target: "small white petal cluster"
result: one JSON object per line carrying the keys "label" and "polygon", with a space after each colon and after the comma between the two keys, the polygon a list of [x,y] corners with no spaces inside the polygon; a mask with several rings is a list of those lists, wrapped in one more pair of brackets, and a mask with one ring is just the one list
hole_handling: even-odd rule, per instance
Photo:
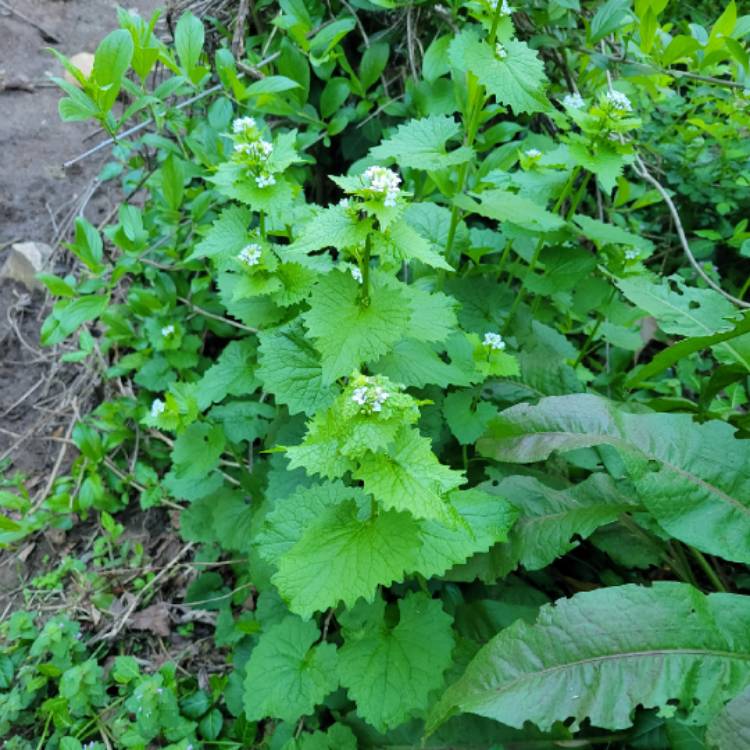
{"label": "small white petal cluster", "polygon": [[161,333],[162,337],[168,337],[174,334],[175,328],[173,324],[169,324],[161,328]]}
{"label": "small white petal cluster", "polygon": [[381,411],[383,405],[390,395],[385,389],[380,386],[368,384],[356,388],[352,395],[351,400],[361,407],[360,411],[368,413],[376,413]]}
{"label": "small white petal cluster", "polygon": [[363,276],[361,271],[359,267],[351,265],[349,268],[351,275],[357,283],[362,284],[363,282]]}
{"label": "small white petal cluster", "polygon": [[384,167],[376,166],[370,166],[364,173],[364,177],[367,187],[374,192],[381,193],[385,195],[384,205],[388,207],[395,207],[400,190],[401,179],[395,171]]}
{"label": "small white petal cluster", "polygon": [[507,58],[507,51],[503,45],[498,42],[495,46],[495,54],[498,59],[503,59]]}
{"label": "small white petal cluster", "polygon": [[261,254],[261,248],[259,244],[255,243],[251,243],[241,250],[237,257],[239,261],[248,266],[255,266],[260,262]]}
{"label": "small white petal cluster", "polygon": [[349,209],[351,205],[351,202],[349,198],[342,198],[339,202],[339,206],[345,209]]}
{"label": "small white petal cluster", "polygon": [[541,157],[542,153],[541,151],[535,148],[532,148],[525,151],[524,154],[527,158],[535,160]]}
{"label": "small white petal cluster", "polygon": [[626,260],[632,261],[638,259],[640,254],[637,250],[633,249],[627,249],[624,253]]}
{"label": "small white petal cluster", "polygon": [[605,98],[610,105],[615,109],[622,112],[632,112],[632,105],[628,97],[619,91],[611,90],[605,94]]}
{"label": "small white petal cluster", "polygon": [[232,130],[234,134],[242,134],[248,131],[253,130],[256,126],[256,122],[254,118],[250,117],[242,117],[234,120],[232,126]]}
{"label": "small white petal cluster", "polygon": [[[500,4],[500,16],[510,16],[516,10],[508,4],[507,0],[503,0]],[[489,4],[493,11],[497,9],[498,4],[498,0],[489,0]]]}
{"label": "small white petal cluster", "polygon": [[483,345],[488,348],[493,350],[502,351],[507,347],[501,335],[495,332],[488,332],[484,334]]}
{"label": "small white petal cluster", "polygon": [[162,400],[157,398],[153,400],[150,410],[150,416],[154,419],[158,417],[164,412],[165,408],[165,404]]}
{"label": "small white petal cluster", "polygon": [[586,106],[584,100],[577,92],[572,94],[568,94],[563,98],[562,103],[565,108],[577,110],[578,109],[582,109]]}
{"label": "small white petal cluster", "polygon": [[238,138],[234,145],[235,156],[240,162],[249,168],[254,177],[257,187],[264,188],[276,184],[276,179],[270,172],[267,165],[273,151],[273,144],[261,138],[256,127],[256,122],[252,117],[236,119],[233,125],[233,131]]}

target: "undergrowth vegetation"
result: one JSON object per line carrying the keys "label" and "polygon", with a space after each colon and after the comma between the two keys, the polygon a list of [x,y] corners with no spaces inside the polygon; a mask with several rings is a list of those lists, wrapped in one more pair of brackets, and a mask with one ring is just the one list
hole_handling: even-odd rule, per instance
{"label": "undergrowth vegetation", "polygon": [[[95,120],[114,138],[113,159],[102,174],[126,195],[115,221],[99,229],[80,216],[68,249],[80,262],[74,274],[42,277],[57,300],[43,327],[42,342],[98,369],[108,396],[71,433],[80,455],[38,508],[20,489],[3,493],[2,542],[10,546],[40,530],[98,516],[105,531],[97,554],[127,566],[140,551],[120,548],[119,511],[162,507],[188,547],[196,571],[185,601],[214,615],[213,643],[225,666],[206,678],[130,655],[106,585],[92,601],[108,629],[93,635],[68,618],[18,611],[0,627],[0,731],[10,749],[259,747],[279,749],[566,747],[733,749],[750,748],[750,464],[747,400],[750,365],[750,287],[748,38],[750,21],[734,4],[688,6],[663,0],[404,2],[396,0],[258,2],[243,56],[231,54],[229,28],[209,55],[203,22],[188,12],[179,19],[171,45],[157,39],[151,22],[121,10],[119,28],[102,41],[89,79],[59,56],[79,86],[61,80],[63,120]],[[142,605],[159,586],[154,575],[132,583]],[[85,565],[71,558],[56,582],[73,570],[85,579]]]}

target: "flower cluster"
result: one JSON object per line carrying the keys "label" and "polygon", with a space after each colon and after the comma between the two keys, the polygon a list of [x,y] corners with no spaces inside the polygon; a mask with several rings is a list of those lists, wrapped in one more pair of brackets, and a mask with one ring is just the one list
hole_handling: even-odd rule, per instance
{"label": "flower cluster", "polygon": [[251,267],[257,265],[260,261],[262,251],[260,245],[256,243],[251,243],[242,249],[237,256],[238,260],[245,265]]}
{"label": "flower cluster", "polygon": [[156,419],[164,412],[165,408],[165,402],[158,398],[153,400],[150,410],[150,414],[151,418]]}
{"label": "flower cluster", "polygon": [[[515,9],[508,4],[507,0],[503,0],[500,3],[500,16],[511,16]],[[488,0],[490,8],[494,11],[498,8],[499,0]]]}
{"label": "flower cluster", "polygon": [[161,333],[162,337],[166,338],[172,336],[175,332],[175,328],[173,324],[169,324],[161,328]]}
{"label": "flower cluster", "polygon": [[391,394],[381,386],[375,384],[366,379],[368,382],[364,385],[355,388],[351,397],[352,401],[360,406],[360,410],[368,414],[380,412],[385,402]]}
{"label": "flower cluster", "polygon": [[495,48],[495,54],[498,59],[503,59],[507,58],[507,51],[503,45],[499,43],[496,43]]}
{"label": "flower cluster", "polygon": [[385,196],[384,205],[388,207],[395,207],[397,198],[400,192],[401,179],[397,173],[390,169],[378,166],[371,166],[363,173],[363,178],[367,189],[375,193],[380,194]]}
{"label": "flower cluster", "polygon": [[351,275],[357,283],[362,284],[363,282],[363,276],[361,271],[359,267],[352,265],[348,267]]}
{"label": "flower cluster", "polygon": [[542,153],[539,149],[532,148],[525,151],[524,154],[527,158],[536,161],[541,157]]}
{"label": "flower cluster", "polygon": [[627,249],[624,254],[626,260],[631,261],[637,260],[640,256],[639,250],[631,249]]}
{"label": "flower cluster", "polygon": [[247,167],[253,175],[258,188],[264,188],[275,184],[276,180],[267,166],[273,152],[273,144],[262,138],[255,119],[251,117],[242,117],[233,121],[232,130],[235,137],[234,152],[235,160]]}
{"label": "flower cluster", "polygon": [[484,346],[492,350],[501,351],[506,348],[506,344],[499,333],[491,332],[486,332],[482,341]]}
{"label": "flower cluster", "polygon": [[578,93],[574,93],[565,95],[562,101],[563,106],[568,109],[578,110],[579,109],[583,109],[585,106],[585,102],[583,98]]}
{"label": "flower cluster", "polygon": [[605,94],[604,98],[607,104],[613,109],[619,113],[628,113],[632,112],[632,105],[628,97],[624,94],[615,90],[610,90]]}

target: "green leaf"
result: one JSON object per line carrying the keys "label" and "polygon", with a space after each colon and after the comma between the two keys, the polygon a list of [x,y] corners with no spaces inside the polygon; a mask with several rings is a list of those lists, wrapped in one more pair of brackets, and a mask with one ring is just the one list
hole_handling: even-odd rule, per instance
{"label": "green leaf", "polygon": [[122,28],[108,34],[100,43],[95,53],[91,79],[96,83],[97,89],[95,96],[98,104],[103,112],[108,112],[114,104],[119,93],[122,79],[128,69],[133,55],[134,47],[130,33]]}
{"label": "green leaf", "polygon": [[246,91],[249,96],[256,96],[280,93],[286,91],[292,90],[301,87],[298,82],[284,76],[276,75],[271,76],[267,76],[253,83],[247,87]]}
{"label": "green leaf", "polygon": [[428,240],[423,237],[404,221],[395,221],[389,227],[386,233],[374,236],[373,249],[375,254],[383,256],[396,260],[399,265],[404,261],[417,260],[429,266],[449,271],[455,270],[445,260],[439,250]]}
{"label": "green leaf", "polygon": [[655,582],[650,588],[628,585],[581,593],[542,608],[534,626],[519,621],[502,631],[475,656],[460,680],[448,689],[426,723],[429,733],[456,712],[471,712],[519,728],[529,720],[545,731],[557,721],[573,720],[573,731],[587,717],[593,726],[615,730],[630,727],[635,707],[669,709],[673,702],[697,725],[716,715],[725,700],[750,683],[750,633],[744,625],[750,616],[750,598],[718,593],[706,596],[685,583]]}
{"label": "green leaf", "polygon": [[201,720],[199,724],[199,730],[203,738],[209,741],[216,740],[220,735],[223,724],[223,717],[221,712],[218,708],[214,708],[207,714]]}
{"label": "green leaf", "polygon": [[205,34],[202,22],[190,12],[185,12],[180,17],[176,26],[174,43],[181,66],[187,73],[192,80],[192,73],[198,65],[204,44]]}
{"label": "green leaf", "polygon": [[337,390],[334,385],[323,385],[320,355],[306,339],[301,326],[293,326],[259,334],[259,362],[256,374],[266,390],[273,394],[277,402],[287,405],[291,414],[303,412],[311,415],[329,406],[335,397]]}
{"label": "green leaf", "polygon": [[339,205],[334,205],[320,211],[310,222],[303,226],[302,230],[292,244],[286,248],[286,255],[298,261],[308,253],[325,248],[331,247],[341,250],[363,246],[367,236],[372,228],[371,220],[360,221],[356,215]]}
{"label": "green leaf", "polygon": [[329,118],[341,108],[351,93],[351,89],[349,80],[341,77],[332,77],[326,84],[320,96],[320,105],[321,115],[325,118]]}
{"label": "green leaf", "polygon": [[248,229],[252,219],[251,211],[247,208],[233,205],[222,210],[219,218],[214,221],[203,240],[195,246],[189,260],[205,257],[212,257],[222,254],[235,256],[249,243],[249,234]]}
{"label": "green leaf", "polygon": [[[717,333],[729,332],[736,325],[737,309],[727,300],[714,290],[688,287],[680,277],[675,275],[667,278],[660,283],[653,283],[648,278],[639,276],[616,280],[617,285],[628,300],[655,318],[660,327],[665,333],[691,337],[710,336]],[[750,370],[750,363],[740,350],[730,343],[718,343],[717,348],[726,352],[736,361]]]}
{"label": "green leaf", "polygon": [[750,315],[746,315],[732,330],[707,336],[698,336],[685,339],[667,348],[655,355],[650,362],[633,370],[625,381],[625,386],[632,389],[640,386],[651,378],[696,352],[710,348],[720,343],[731,340],[750,332]]}
{"label": "green leaf", "polygon": [[45,321],[41,331],[41,343],[46,346],[51,346],[59,343],[76,331],[83,324],[100,316],[106,309],[109,303],[109,295],[86,295],[73,300],[67,299],[60,301],[55,305],[51,314]]}
{"label": "green leaf", "polygon": [[706,737],[710,747],[719,750],[743,750],[750,746],[750,688],[745,688],[745,690],[727,704],[717,716],[709,724]]}
{"label": "green leaf", "polygon": [[491,424],[486,437],[476,444],[480,453],[504,462],[528,463],[545,460],[554,451],[567,451],[600,445],[613,445],[622,456],[641,501],[669,534],[705,552],[743,563],[750,563],[750,468],[748,442],[734,438],[734,429],[728,424],[716,421],[695,424],[689,415],[657,413],[633,414],[619,410],[613,403],[597,396],[583,394],[541,399],[537,405],[520,404],[504,411]]}
{"label": "green leaf", "polygon": [[256,345],[251,339],[247,338],[230,342],[222,352],[215,364],[207,370],[197,384],[197,396],[199,408],[203,411],[213,403],[221,401],[228,395],[244,396],[250,394],[258,388],[258,382],[256,378],[254,364]]}
{"label": "green leaf", "polygon": [[412,717],[422,715],[429,705],[430,694],[443,685],[443,675],[451,664],[454,641],[450,617],[443,609],[441,603],[422,593],[411,593],[399,602],[399,621],[394,627],[387,623],[385,602],[381,599],[372,604],[362,604],[340,618],[345,642],[339,653],[339,672],[341,681],[356,704],[358,714],[380,731],[395,727]]}
{"label": "green leaf", "polygon": [[591,21],[589,29],[589,44],[595,45],[605,37],[615,32],[625,23],[629,21],[630,9],[630,0],[608,0],[604,4],[599,7]]}
{"label": "green leaf", "polygon": [[511,531],[508,542],[497,546],[490,554],[493,579],[504,577],[519,565],[530,571],[543,569],[556,559],[578,546],[578,539],[585,540],[600,527],[615,521],[621,514],[639,507],[618,491],[613,481],[604,474],[594,474],[582,483],[561,490],[553,489],[533,477],[513,476],[485,487],[491,491],[506,499],[520,511],[520,517]]}
{"label": "green leaf", "polygon": [[446,144],[459,138],[462,129],[461,125],[450,116],[431,116],[420,120],[413,120],[398,126],[394,134],[370,150],[371,157],[379,161],[393,160],[401,167],[407,167],[427,171],[431,171],[448,168],[468,161],[473,158],[474,151],[465,145],[448,152]]}
{"label": "green leaf", "polygon": [[471,390],[453,392],[447,395],[443,404],[443,413],[447,423],[453,434],[462,445],[471,445],[483,434],[492,418],[497,415],[497,409],[490,403],[480,400],[475,403],[476,394]]}
{"label": "green leaf", "polygon": [[585,236],[594,241],[598,246],[603,247],[607,245],[621,245],[636,248],[642,251],[644,258],[653,252],[654,246],[650,240],[631,233],[615,225],[599,221],[585,215],[574,215],[573,220],[581,229]]}
{"label": "green leaf", "polygon": [[432,451],[430,440],[420,435],[416,430],[406,427],[401,429],[388,453],[374,454],[363,461],[353,475],[364,482],[365,490],[373,495],[378,503],[384,508],[408,512],[418,518],[443,520],[449,523],[453,517],[450,506],[446,504],[445,495],[465,481],[463,474],[442,465]]}
{"label": "green leaf", "polygon": [[73,243],[66,245],[91,271],[98,272],[102,269],[103,247],[101,236],[94,226],[89,223],[84,217],[77,217],[75,223],[75,238]]}
{"label": "green leaf", "polygon": [[312,712],[338,684],[336,647],[328,643],[312,646],[320,637],[320,632],[314,621],[305,622],[295,616],[289,616],[265,632],[251,654],[246,666],[244,706],[247,719],[254,721],[270,717],[292,722]]}
{"label": "green leaf", "polygon": [[365,363],[375,360],[387,352],[392,345],[404,335],[410,316],[409,298],[403,285],[389,280],[372,278],[369,304],[365,305],[360,301],[361,287],[349,274],[335,271],[323,277],[314,287],[310,299],[310,310],[303,314],[304,322],[321,355],[323,384],[330,384],[338,377],[349,374]]}
{"label": "green leaf", "polygon": [[467,196],[460,196],[453,202],[460,208],[502,222],[509,222],[528,230],[533,230],[541,232],[549,232],[557,230],[565,226],[565,221],[557,215],[548,211],[544,207],[529,199],[502,189],[483,191],[479,197],[481,202],[478,204]]}
{"label": "green leaf", "polygon": [[465,31],[454,39],[449,48],[449,55],[453,64],[460,69],[471,71],[488,92],[494,95],[499,103],[511,107],[516,114],[526,112],[530,113],[547,111],[550,107],[543,92],[547,82],[542,61],[538,56],[525,42],[510,40],[502,45],[506,55],[501,60],[490,45],[478,39],[472,31]]}
{"label": "green leaf", "polygon": [[389,45],[385,42],[377,42],[370,45],[365,51],[360,64],[359,75],[360,82],[365,91],[371,87],[381,76],[387,64],[390,50]]}
{"label": "green leaf", "polygon": [[178,436],[174,443],[172,454],[175,474],[180,479],[200,479],[209,474],[217,465],[225,444],[225,439],[221,426],[202,423],[193,423],[187,427],[185,431]]}
{"label": "green leaf", "polygon": [[416,522],[405,515],[391,511],[381,512],[372,518],[360,511],[352,500],[341,505],[330,508],[308,525],[298,542],[278,559],[278,571],[271,579],[292,611],[307,618],[317,611],[322,611],[341,602],[349,608],[361,597],[371,600],[379,585],[386,586],[403,579],[418,539]]}

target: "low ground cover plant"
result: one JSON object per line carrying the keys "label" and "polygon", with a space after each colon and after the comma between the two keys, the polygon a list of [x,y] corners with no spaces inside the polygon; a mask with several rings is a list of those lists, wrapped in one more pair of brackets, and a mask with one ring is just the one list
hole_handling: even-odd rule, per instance
{"label": "low ground cover plant", "polygon": [[[232,55],[229,32],[209,51],[202,21],[182,14],[169,46],[154,35],[155,22],[120,10],[120,27],[101,42],[88,79],[59,56],[80,86],[61,81],[63,120],[97,120],[116,142],[103,178],[119,183],[125,195],[116,220],[99,229],[80,216],[69,249],[81,261],[75,273],[42,277],[57,301],[42,330],[44,344],[66,347],[65,359],[93,363],[109,395],[72,433],[81,456],[39,509],[20,492],[5,492],[2,541],[9,545],[48,525],[69,528],[76,518],[99,513],[116,543],[116,514],[127,507],[169,507],[197,562],[233,561],[217,570],[199,567],[185,599],[216,613],[214,639],[228,666],[205,685],[167,665],[151,671],[112,644],[89,647],[75,622],[18,612],[3,626],[0,662],[0,727],[13,747],[265,747],[272,748],[519,747],[750,748],[750,485],[747,396],[750,361],[748,188],[748,17],[734,3],[687,8],[661,0],[409,3],[392,0],[259,2],[244,56]],[[149,125],[121,136],[139,118]]]}

